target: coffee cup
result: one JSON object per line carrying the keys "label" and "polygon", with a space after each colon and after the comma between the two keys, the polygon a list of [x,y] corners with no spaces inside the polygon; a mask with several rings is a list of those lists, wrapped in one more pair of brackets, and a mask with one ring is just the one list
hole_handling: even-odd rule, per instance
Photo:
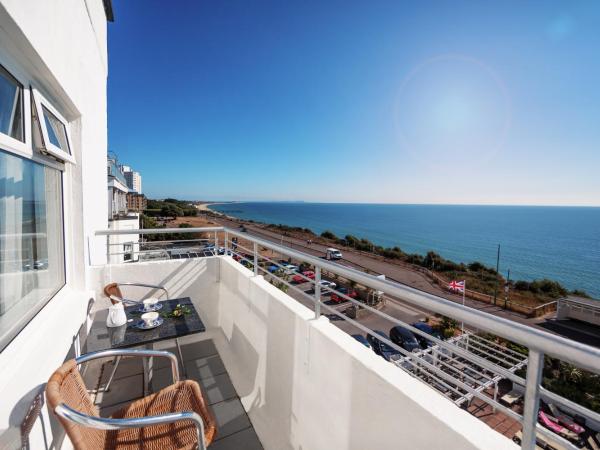
{"label": "coffee cup", "polygon": [[144,322],[146,327],[149,327],[154,325],[154,323],[159,316],[158,312],[149,312],[142,314],[141,317]]}
{"label": "coffee cup", "polygon": [[151,298],[153,297],[145,299],[143,301],[144,310],[147,311],[152,311],[154,307],[158,302],[158,299],[156,298]]}

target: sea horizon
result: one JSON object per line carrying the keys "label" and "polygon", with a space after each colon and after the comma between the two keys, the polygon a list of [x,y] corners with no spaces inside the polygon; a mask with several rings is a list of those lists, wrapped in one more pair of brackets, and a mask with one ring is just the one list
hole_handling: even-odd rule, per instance
{"label": "sea horizon", "polygon": [[492,267],[496,266],[497,245],[501,246],[500,272],[505,278],[509,269],[511,280],[553,279],[559,282],[569,290],[582,290],[595,298],[600,298],[600,287],[595,282],[600,279],[600,230],[594,224],[600,223],[600,207],[593,206],[527,205],[421,204],[282,201],[214,201],[207,204],[209,209],[240,219],[307,228],[318,234],[328,230],[341,237],[349,234],[386,247],[399,246],[404,252],[424,254],[431,250],[450,260],[466,263],[478,261]]}
{"label": "sea horizon", "polygon": [[507,207],[548,208],[583,208],[600,209],[600,205],[573,205],[547,204],[499,204],[469,203],[412,203],[384,202],[354,202],[332,201],[319,201],[297,200],[212,200],[208,201],[204,200],[193,201],[198,202],[208,205],[225,204],[256,203],[293,203],[312,204],[335,205],[339,204],[344,205],[388,205],[411,206],[456,206]]}

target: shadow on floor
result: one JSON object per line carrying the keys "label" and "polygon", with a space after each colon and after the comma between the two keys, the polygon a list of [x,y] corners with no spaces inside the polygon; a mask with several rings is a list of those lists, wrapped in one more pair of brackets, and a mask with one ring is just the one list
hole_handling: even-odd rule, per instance
{"label": "shadow on floor", "polygon": [[[212,340],[199,340],[195,335],[180,339],[186,375],[182,371],[181,376],[198,382],[217,422],[217,436],[209,448],[213,450],[262,450],[262,446],[233,386],[223,363]],[[100,416],[107,417],[130,402],[143,396],[143,380],[141,359],[129,358],[121,361],[108,392],[101,392],[113,368],[111,360],[92,361],[85,372],[84,378],[88,388],[96,390],[95,402],[100,409]],[[155,359],[152,383],[153,392],[172,384],[172,375],[168,360]],[[156,343],[155,350],[166,350],[177,354],[174,340]]]}

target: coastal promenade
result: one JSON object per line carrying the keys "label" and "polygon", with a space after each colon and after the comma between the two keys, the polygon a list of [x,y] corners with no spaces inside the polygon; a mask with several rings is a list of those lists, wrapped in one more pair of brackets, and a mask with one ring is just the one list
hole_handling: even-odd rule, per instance
{"label": "coastal promenade", "polygon": [[[397,264],[385,261],[381,258],[373,256],[347,248],[341,248],[344,257],[338,263],[377,275],[384,274],[386,278],[461,304],[463,300],[461,295],[455,295],[435,284],[422,273]],[[206,225],[210,222],[232,228],[239,228],[242,224],[249,233],[291,248],[297,249],[318,257],[325,257],[326,245],[314,242],[308,246],[306,239],[292,236],[287,236],[257,224],[219,214],[207,216],[202,215],[196,218],[179,218],[183,222],[191,222],[196,226]],[[386,304],[383,312],[406,322],[413,322],[429,316],[432,312],[408,304],[397,298],[386,296]],[[530,318],[520,313],[467,298],[464,305],[504,318],[532,326],[536,326],[545,321],[545,317]],[[374,328],[379,328],[387,330],[385,321],[379,323],[383,319],[366,317],[360,321]],[[198,209],[206,211],[206,207]],[[296,297],[291,290],[290,295]],[[346,327],[345,321],[341,326]]]}

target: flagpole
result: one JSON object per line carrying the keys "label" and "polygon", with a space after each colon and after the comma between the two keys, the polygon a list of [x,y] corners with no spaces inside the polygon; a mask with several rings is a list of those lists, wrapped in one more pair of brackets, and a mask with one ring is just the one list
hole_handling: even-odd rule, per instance
{"label": "flagpole", "polygon": [[[466,278],[463,282],[463,297],[462,302],[463,308],[465,305],[465,301],[466,283]],[[462,330],[462,334],[464,334],[464,321],[463,321],[461,326]]]}

